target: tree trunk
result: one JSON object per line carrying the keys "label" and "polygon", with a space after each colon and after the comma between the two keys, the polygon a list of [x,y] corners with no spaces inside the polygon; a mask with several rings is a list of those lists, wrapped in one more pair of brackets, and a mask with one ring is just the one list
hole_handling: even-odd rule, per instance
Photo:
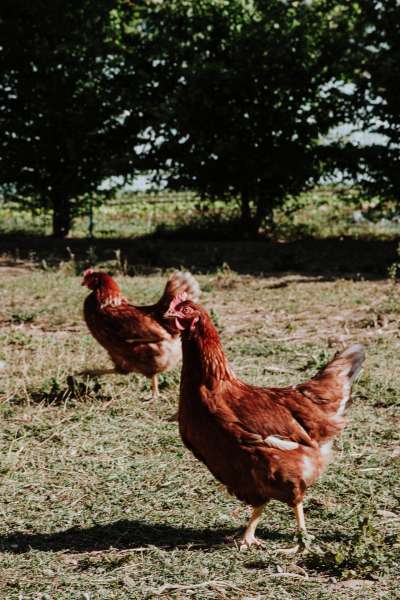
{"label": "tree trunk", "polygon": [[59,196],[55,196],[52,201],[53,209],[53,237],[58,238],[65,238],[68,234],[70,230],[72,223],[71,212],[71,208],[69,199]]}
{"label": "tree trunk", "polygon": [[271,204],[262,203],[260,199],[258,199],[255,220],[257,224],[257,233],[265,220],[266,220],[269,227],[271,228],[273,221],[273,209]]}
{"label": "tree trunk", "polygon": [[250,227],[251,219],[250,199],[249,194],[247,190],[244,190],[241,195],[241,221],[244,232],[248,232]]}
{"label": "tree trunk", "polygon": [[244,236],[251,239],[257,237],[261,225],[267,211],[265,205],[261,205],[258,198],[253,199],[256,206],[255,214],[252,214],[251,207],[251,197],[247,190],[242,192],[241,197],[241,220]]}

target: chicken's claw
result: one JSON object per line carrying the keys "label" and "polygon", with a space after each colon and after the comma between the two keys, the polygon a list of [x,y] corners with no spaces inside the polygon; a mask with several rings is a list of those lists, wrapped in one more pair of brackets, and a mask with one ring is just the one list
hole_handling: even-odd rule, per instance
{"label": "chicken's claw", "polygon": [[298,531],[297,534],[297,544],[293,548],[279,549],[275,552],[289,556],[293,556],[297,554],[306,554],[310,551],[312,542],[316,537],[304,531]]}
{"label": "chicken's claw", "polygon": [[240,552],[247,551],[251,546],[255,546],[257,548],[265,548],[266,546],[265,542],[263,542],[257,538],[253,536],[249,536],[247,537],[243,537],[240,544],[239,549]]}

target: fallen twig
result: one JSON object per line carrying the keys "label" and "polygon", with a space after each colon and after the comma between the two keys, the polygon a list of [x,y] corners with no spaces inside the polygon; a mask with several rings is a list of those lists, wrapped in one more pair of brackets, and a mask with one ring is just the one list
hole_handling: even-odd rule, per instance
{"label": "fallen twig", "polygon": [[147,595],[155,596],[159,596],[167,592],[176,591],[188,590],[195,589],[204,588],[208,587],[216,589],[230,589],[239,592],[243,592],[243,590],[239,588],[230,582],[214,580],[211,580],[196,584],[165,584],[158,588],[149,588],[147,591]]}

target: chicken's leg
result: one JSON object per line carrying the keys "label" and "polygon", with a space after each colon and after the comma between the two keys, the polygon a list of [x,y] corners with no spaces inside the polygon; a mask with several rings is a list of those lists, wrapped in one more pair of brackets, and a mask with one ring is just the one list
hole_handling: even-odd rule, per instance
{"label": "chicken's leg", "polygon": [[294,507],[294,512],[295,514],[298,531],[299,532],[307,533],[306,527],[305,524],[305,520],[303,507],[303,503],[301,502]]}
{"label": "chicken's leg", "polygon": [[310,549],[312,540],[315,537],[308,533],[305,525],[305,521],[303,508],[303,504],[302,502],[294,507],[295,516],[296,516],[297,527],[298,547],[298,552],[307,551]]}
{"label": "chicken's leg", "polygon": [[297,526],[297,534],[298,542],[293,548],[285,549],[280,549],[276,552],[282,553],[288,555],[293,555],[305,551],[309,550],[313,536],[308,533],[306,528],[303,507],[303,503],[301,502],[296,505],[293,508],[295,514]]}
{"label": "chicken's leg", "polygon": [[263,546],[263,543],[255,537],[255,531],[258,523],[261,517],[265,504],[254,508],[240,544],[240,551],[247,550],[250,546],[254,544],[257,546]]}
{"label": "chicken's leg", "polygon": [[152,376],[152,399],[154,400],[158,399],[159,395],[158,380],[157,374],[156,374]]}

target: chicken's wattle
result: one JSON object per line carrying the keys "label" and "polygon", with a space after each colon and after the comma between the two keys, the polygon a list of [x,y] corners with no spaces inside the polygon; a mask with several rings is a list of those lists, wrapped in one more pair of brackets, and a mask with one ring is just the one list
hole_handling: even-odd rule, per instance
{"label": "chicken's wattle", "polygon": [[184,326],[181,325],[179,321],[179,318],[176,317],[175,320],[175,326],[179,331],[183,331],[185,329]]}

